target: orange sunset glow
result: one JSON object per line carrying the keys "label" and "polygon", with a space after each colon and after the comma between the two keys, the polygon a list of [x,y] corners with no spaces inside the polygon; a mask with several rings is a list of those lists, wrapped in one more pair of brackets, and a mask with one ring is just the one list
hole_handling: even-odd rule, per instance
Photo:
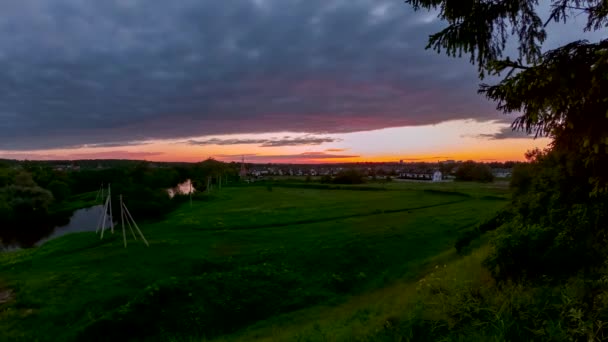
{"label": "orange sunset glow", "polygon": [[[534,139],[520,135],[509,138],[490,137],[492,133],[497,134],[510,128],[507,124],[494,121],[482,122],[467,120],[457,120],[434,125],[414,127],[400,127],[362,132],[314,136],[307,134],[285,132],[261,134],[248,134],[200,137],[185,139],[155,140],[143,141],[124,146],[98,147],[83,146],[76,148],[41,150],[21,152],[0,151],[0,157],[8,158],[53,160],[60,159],[138,159],[152,161],[175,161],[196,162],[209,158],[225,161],[240,161],[243,156],[250,162],[269,163],[329,163],[419,161],[435,162],[443,160],[514,161],[524,160],[524,154],[527,150],[546,147],[550,142],[547,138]],[[304,144],[293,146],[263,146],[266,140],[281,145],[278,137],[290,137],[285,145],[293,141]],[[207,141],[203,144],[195,144],[202,140]]]}

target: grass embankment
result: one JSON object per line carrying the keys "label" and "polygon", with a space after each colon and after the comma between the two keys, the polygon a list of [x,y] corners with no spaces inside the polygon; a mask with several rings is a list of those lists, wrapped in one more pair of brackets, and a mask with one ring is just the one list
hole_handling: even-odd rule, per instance
{"label": "grass embankment", "polygon": [[[253,341],[259,342],[282,341],[424,341],[429,339],[416,339],[415,324],[420,325],[420,321],[444,319],[448,301],[446,297],[468,289],[482,286],[490,288],[494,285],[492,278],[481,265],[488,253],[489,247],[485,240],[468,256],[457,256],[453,250],[447,251],[427,260],[427,266],[415,280],[405,279],[394,282],[387,286],[358,295],[353,296],[344,302],[334,306],[320,305],[275,317],[258,323],[236,333],[209,340],[215,342]],[[201,341],[201,339],[191,338],[184,340]],[[491,340],[491,336],[480,341]]]}
{"label": "grass embankment", "polygon": [[77,233],[51,241],[36,249],[0,254],[0,273],[15,297],[0,308],[0,329],[9,340],[118,340],[137,337],[163,340],[173,337],[212,337],[236,331],[254,323],[269,319],[282,326],[282,315],[292,312],[290,320],[299,324],[302,309],[315,313],[319,304],[324,308],[348,302],[352,295],[363,295],[385,287],[400,281],[414,280],[446,251],[451,250],[457,235],[500,209],[505,203],[484,196],[505,196],[506,189],[474,184],[453,187],[427,184],[390,185],[393,191],[351,191],[275,187],[270,191],[264,187],[226,188],[216,193],[213,200],[184,205],[162,222],[140,225],[151,247],[130,239],[128,249],[122,248],[122,236],[115,234],[101,241],[92,233]]}

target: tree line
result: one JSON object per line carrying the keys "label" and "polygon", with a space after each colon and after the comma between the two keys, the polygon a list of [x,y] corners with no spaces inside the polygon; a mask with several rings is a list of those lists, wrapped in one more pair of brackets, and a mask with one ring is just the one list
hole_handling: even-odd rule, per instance
{"label": "tree line", "polygon": [[[115,166],[101,169],[65,170],[53,169],[47,162],[0,162],[0,236],[3,240],[18,239],[35,241],[36,237],[46,234],[56,225],[66,224],[72,214],[81,204],[78,195],[89,194],[83,205],[101,204],[102,199],[97,194],[102,187],[106,188],[111,184],[114,205],[118,206],[118,196],[122,195],[132,214],[139,220],[155,220],[160,219],[173,210],[181,203],[188,200],[188,196],[178,194],[171,199],[167,190],[189,179],[198,191],[194,201],[213,188],[220,188],[228,182],[234,182],[238,176],[235,166],[210,159],[199,163],[165,165],[158,167],[156,163],[140,162],[116,162]],[[99,202],[91,202],[96,196]],[[119,212],[120,208],[116,207],[113,212]]]}

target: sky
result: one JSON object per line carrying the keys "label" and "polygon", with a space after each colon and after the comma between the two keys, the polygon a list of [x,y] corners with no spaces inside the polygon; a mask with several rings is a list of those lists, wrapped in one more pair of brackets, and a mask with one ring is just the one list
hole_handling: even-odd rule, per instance
{"label": "sky", "polygon": [[[547,146],[549,139],[535,139],[511,131],[509,124],[515,118],[496,112],[495,105],[476,93],[479,82],[476,69],[466,58],[455,59],[424,49],[428,36],[444,27],[433,12],[415,12],[400,0],[254,0],[216,1],[187,0],[175,1],[116,0],[22,0],[0,2],[0,158],[27,159],[143,159],[153,161],[199,161],[210,157],[225,161],[240,160],[242,155],[251,162],[279,162],[302,163],[416,160],[522,160],[525,150]],[[580,30],[551,26],[548,46],[561,44],[578,37]]]}

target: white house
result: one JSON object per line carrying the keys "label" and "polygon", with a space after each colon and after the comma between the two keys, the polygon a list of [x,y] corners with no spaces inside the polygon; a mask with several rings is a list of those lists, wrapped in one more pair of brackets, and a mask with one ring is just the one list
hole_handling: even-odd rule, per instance
{"label": "white house", "polygon": [[438,182],[442,181],[442,173],[439,171],[435,171],[433,174],[433,176],[432,181],[434,182]]}
{"label": "white house", "polygon": [[492,172],[495,177],[500,178],[506,178],[511,177],[512,173],[512,169],[504,168],[495,168],[497,169],[492,169]]}

